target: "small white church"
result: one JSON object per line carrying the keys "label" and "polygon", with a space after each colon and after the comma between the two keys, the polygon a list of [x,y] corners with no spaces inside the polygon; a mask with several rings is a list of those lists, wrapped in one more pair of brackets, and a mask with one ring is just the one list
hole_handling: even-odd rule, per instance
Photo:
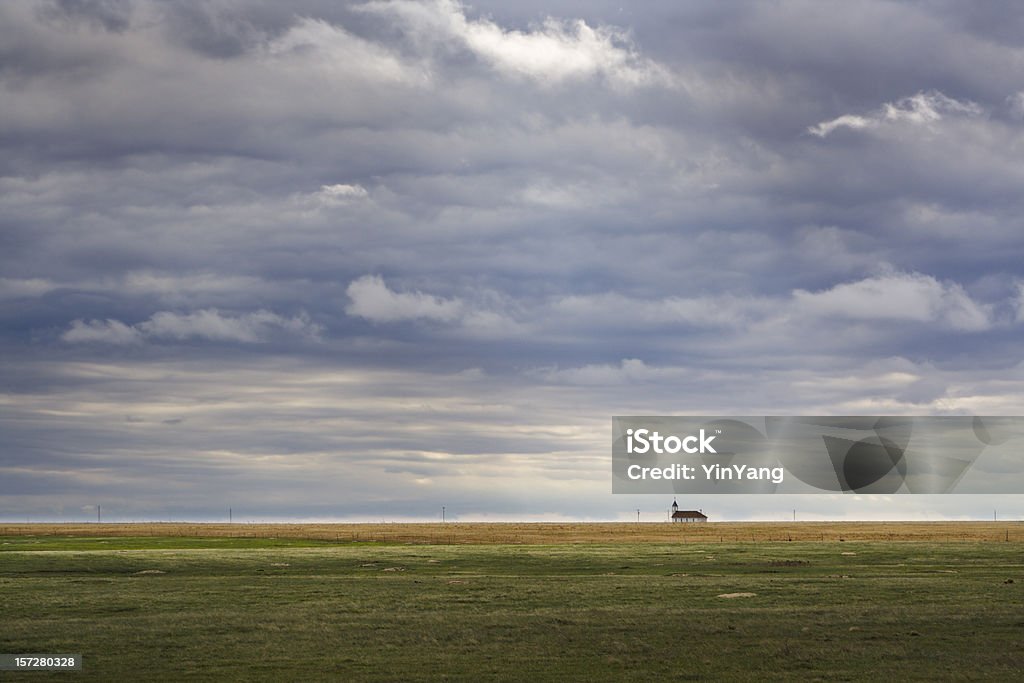
{"label": "small white church", "polygon": [[674,523],[702,523],[708,521],[708,517],[703,514],[701,510],[680,510],[677,503],[674,499],[670,511],[670,520]]}

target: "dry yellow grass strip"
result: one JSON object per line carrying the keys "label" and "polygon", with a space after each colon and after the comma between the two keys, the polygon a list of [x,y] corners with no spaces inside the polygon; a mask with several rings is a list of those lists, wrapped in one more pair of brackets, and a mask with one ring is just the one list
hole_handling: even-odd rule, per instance
{"label": "dry yellow grass strip", "polygon": [[1024,542],[1024,522],[836,522],[756,523],[739,522],[699,524],[636,523],[446,523],[302,524],[142,523],[120,524],[0,524],[0,536],[88,536],[143,537],[150,536],[302,539],[347,542],[451,544],[575,544],[757,542],[797,541],[840,542],[871,541]]}

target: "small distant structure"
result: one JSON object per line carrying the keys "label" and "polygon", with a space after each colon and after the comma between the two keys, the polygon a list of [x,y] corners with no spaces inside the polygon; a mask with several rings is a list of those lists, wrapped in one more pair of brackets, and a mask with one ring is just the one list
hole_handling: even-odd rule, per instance
{"label": "small distant structure", "polygon": [[671,509],[670,521],[674,523],[707,523],[708,517],[700,510],[695,511],[691,510],[680,510],[676,501],[674,499]]}

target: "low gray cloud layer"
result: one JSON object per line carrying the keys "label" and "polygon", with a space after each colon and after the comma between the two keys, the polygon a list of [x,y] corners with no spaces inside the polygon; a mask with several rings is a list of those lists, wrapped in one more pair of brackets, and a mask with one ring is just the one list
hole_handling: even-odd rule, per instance
{"label": "low gray cloud layer", "polygon": [[[25,2],[0,7],[0,518],[71,518],[96,502],[124,518],[211,517],[230,504],[261,517],[431,518],[442,504],[468,518],[615,518],[637,507],[660,511],[666,501],[611,496],[610,417],[616,414],[1020,414],[1024,374],[1020,341],[1024,326],[1024,165],[1024,57],[1020,13],[1012,3],[651,3],[460,4],[447,0],[378,0],[364,3]],[[820,516],[990,515],[988,502],[904,498],[857,503],[819,499]],[[776,501],[702,501],[720,517],[772,516]]]}

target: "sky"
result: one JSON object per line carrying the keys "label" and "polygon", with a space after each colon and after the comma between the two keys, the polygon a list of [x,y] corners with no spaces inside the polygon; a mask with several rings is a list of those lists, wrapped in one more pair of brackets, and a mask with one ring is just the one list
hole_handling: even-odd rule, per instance
{"label": "sky", "polygon": [[[65,0],[0,4],[0,519],[44,521],[114,520],[227,519],[381,521],[448,520],[576,520],[665,519],[665,495],[612,495],[611,418],[615,415],[1024,415],[1024,13],[1014,2],[589,2],[313,1],[294,2]],[[761,496],[700,496],[678,502],[722,519],[864,519],[1024,518],[1024,496]]]}

